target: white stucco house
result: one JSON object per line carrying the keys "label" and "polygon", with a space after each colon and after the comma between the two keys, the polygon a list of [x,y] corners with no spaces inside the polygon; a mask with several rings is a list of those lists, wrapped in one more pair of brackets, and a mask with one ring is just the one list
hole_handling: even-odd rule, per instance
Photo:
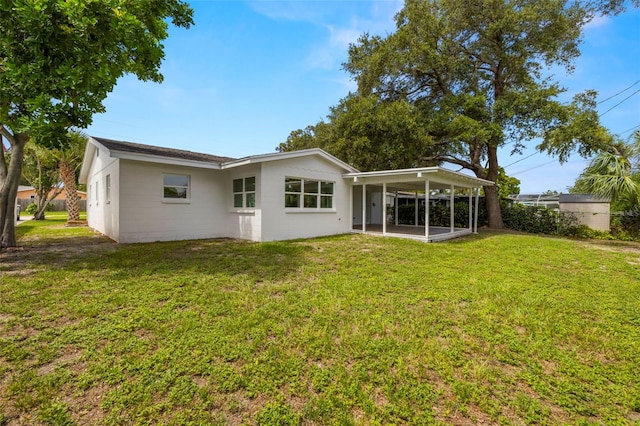
{"label": "white stucco house", "polygon": [[[80,183],[87,185],[87,217],[89,226],[117,242],[127,243],[228,237],[259,241],[285,240],[357,232],[369,232],[418,238],[427,241],[449,238],[473,232],[477,229],[477,204],[479,187],[493,183],[437,167],[371,172],[362,172],[320,149],[315,149],[259,155],[236,159],[187,151],[91,137],[88,141],[80,174]],[[453,228],[453,202],[451,226],[438,229],[429,226],[428,209],[422,222],[427,226],[403,227],[388,223],[387,209],[391,208],[382,195],[399,191],[426,194],[438,189],[448,189],[453,197],[454,192],[467,191],[470,208],[468,228]],[[472,201],[475,194],[475,208]]]}

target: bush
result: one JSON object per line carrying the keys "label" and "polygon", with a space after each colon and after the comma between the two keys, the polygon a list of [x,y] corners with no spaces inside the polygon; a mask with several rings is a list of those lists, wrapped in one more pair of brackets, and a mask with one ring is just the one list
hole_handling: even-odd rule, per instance
{"label": "bush", "polygon": [[572,237],[582,238],[589,239],[598,239],[605,240],[618,239],[609,233],[610,232],[596,230],[589,227],[585,225],[579,225],[577,226],[572,226],[568,227],[562,235]]}
{"label": "bush", "polygon": [[[441,226],[446,227],[450,226],[450,209],[446,202],[437,202],[430,206],[429,215],[429,220],[430,226]],[[454,221],[455,227],[467,228],[469,224],[469,218],[468,213],[469,209],[468,202],[462,201],[454,202]],[[412,204],[398,206],[398,223],[404,225],[414,225],[415,217],[415,206]],[[478,219],[478,227],[486,225],[487,217],[485,203],[481,201],[479,204]],[[424,205],[419,205],[418,212],[418,226],[424,226],[424,216],[425,214]],[[391,221],[395,223],[395,209],[392,205],[387,211],[388,217],[391,217]]]}
{"label": "bush", "polygon": [[555,235],[567,235],[571,229],[576,227],[578,221],[573,214],[564,212],[557,211],[543,207],[526,206],[521,204],[502,204],[502,215],[505,226],[514,230],[531,233],[537,233]]}
{"label": "bush", "polygon": [[32,203],[27,206],[25,210],[25,213],[32,215],[36,214],[37,210],[37,205],[36,203]]}

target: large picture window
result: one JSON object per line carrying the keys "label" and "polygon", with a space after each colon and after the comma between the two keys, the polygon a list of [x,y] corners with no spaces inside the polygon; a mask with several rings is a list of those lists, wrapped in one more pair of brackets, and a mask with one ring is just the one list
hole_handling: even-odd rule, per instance
{"label": "large picture window", "polygon": [[256,178],[255,177],[249,177],[233,180],[233,190],[234,208],[255,208],[255,202]]}
{"label": "large picture window", "polygon": [[188,175],[164,174],[163,177],[163,181],[164,199],[189,199],[189,186],[190,180]]}
{"label": "large picture window", "polygon": [[334,186],[333,182],[296,178],[285,178],[285,208],[326,209],[333,209]]}

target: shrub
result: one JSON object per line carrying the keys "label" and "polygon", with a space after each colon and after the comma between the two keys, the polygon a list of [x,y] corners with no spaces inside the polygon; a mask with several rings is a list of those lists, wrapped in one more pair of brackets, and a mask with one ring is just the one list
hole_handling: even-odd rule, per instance
{"label": "shrub", "polygon": [[25,210],[25,213],[32,215],[34,215],[37,211],[37,205],[36,203],[32,203],[27,206]]}
{"label": "shrub", "polygon": [[[430,226],[439,226],[448,227],[450,224],[450,209],[446,202],[437,202],[430,206],[429,215]],[[456,227],[467,228],[469,223],[469,218],[468,214],[469,210],[468,202],[462,201],[458,201],[454,203],[454,223]],[[398,223],[405,225],[414,225],[415,217],[415,207],[412,203],[408,205],[402,205],[398,206]],[[478,227],[486,225],[487,217],[485,204],[482,200],[479,204],[478,219]],[[418,212],[418,226],[424,226],[424,216],[425,214],[424,205],[419,205]],[[392,205],[387,212],[393,223],[395,220],[395,209]]]}
{"label": "shrub", "polygon": [[571,213],[561,212],[543,207],[526,206],[521,204],[502,204],[502,211],[503,220],[506,227],[523,232],[548,234],[553,235],[567,235],[571,227],[575,228],[577,223],[575,216]]}

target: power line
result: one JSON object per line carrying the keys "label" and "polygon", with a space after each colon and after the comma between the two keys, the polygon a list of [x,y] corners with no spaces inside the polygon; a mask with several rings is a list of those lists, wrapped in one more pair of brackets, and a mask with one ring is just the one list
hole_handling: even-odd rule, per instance
{"label": "power line", "polygon": [[535,155],[539,154],[539,152],[534,152],[534,153],[520,159],[516,161],[505,166],[504,165],[505,170],[506,168],[518,163],[527,159]]}
{"label": "power line", "polygon": [[637,90],[630,95],[603,113],[598,116],[601,117],[615,108],[633,96],[638,93],[640,93],[640,89]]}
{"label": "power line", "polygon": [[612,95],[605,99],[597,103],[598,105],[607,101],[623,93],[631,88],[637,84],[640,83],[640,80],[638,80],[626,88],[620,91],[613,95]]}
{"label": "power line", "polygon": [[620,135],[622,135],[628,132],[635,130],[635,129],[640,128],[640,124],[637,125],[632,127],[628,129],[627,129],[620,133]]}

